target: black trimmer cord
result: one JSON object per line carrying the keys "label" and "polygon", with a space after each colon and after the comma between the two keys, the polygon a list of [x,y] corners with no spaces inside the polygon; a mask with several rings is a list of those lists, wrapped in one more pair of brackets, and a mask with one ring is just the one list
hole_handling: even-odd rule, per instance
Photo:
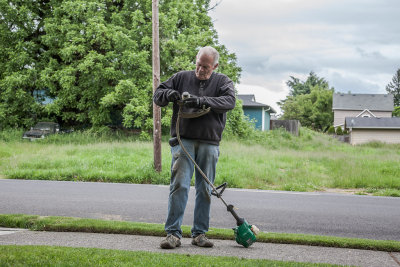
{"label": "black trimmer cord", "polygon": [[[182,149],[187,156],[192,162],[196,168],[205,180],[211,187],[214,193],[214,195],[221,199],[221,200],[228,209],[229,210],[233,208],[233,206],[232,205],[228,205],[221,196],[222,192],[225,188],[220,192],[218,192],[216,187],[211,182],[192,157],[190,155],[182,143],[180,136],[179,130],[180,120],[182,118],[196,118],[202,116],[206,114],[210,111],[210,108],[203,108],[201,111],[193,113],[186,113],[182,112],[182,108],[184,104],[184,100],[180,100],[176,102],[179,106],[179,110],[176,125],[176,133],[178,142],[180,145]],[[185,94],[184,92],[183,99],[185,99]]]}
{"label": "black trimmer cord", "polygon": [[[209,106],[207,109],[203,106],[203,109],[197,112],[191,113],[186,113],[182,112],[182,108],[184,105],[184,100],[190,96],[186,91],[182,96],[182,100],[177,101],[179,108],[176,125],[176,136],[179,144],[184,152],[194,165],[198,171],[204,179],[210,186],[212,190],[211,194],[217,196],[223,202],[227,209],[233,216],[236,219],[237,227],[233,229],[235,233],[235,238],[237,243],[242,245],[247,248],[256,241],[256,236],[259,230],[256,226],[249,225],[244,218],[239,217],[234,210],[234,206],[230,204],[228,205],[222,197],[222,194],[226,187],[228,183],[225,183],[217,187],[215,187],[188,152],[181,141],[179,129],[180,123],[180,118],[196,118],[204,115],[211,111]],[[217,190],[222,188],[219,193]]]}

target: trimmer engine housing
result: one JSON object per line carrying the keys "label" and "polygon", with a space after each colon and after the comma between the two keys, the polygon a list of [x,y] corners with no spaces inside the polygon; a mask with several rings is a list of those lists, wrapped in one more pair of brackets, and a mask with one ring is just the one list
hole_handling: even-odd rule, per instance
{"label": "trimmer engine housing", "polygon": [[253,244],[256,240],[256,236],[255,235],[251,229],[252,225],[249,225],[247,221],[245,219],[244,222],[240,225],[235,228],[233,228],[235,236],[236,242],[241,245],[242,245],[247,248]]}

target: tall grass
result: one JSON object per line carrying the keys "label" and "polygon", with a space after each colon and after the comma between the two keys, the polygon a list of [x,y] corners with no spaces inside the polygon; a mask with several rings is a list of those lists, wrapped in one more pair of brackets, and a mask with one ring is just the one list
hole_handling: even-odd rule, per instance
{"label": "tall grass", "polygon": [[260,138],[252,139],[240,142],[226,142],[230,144],[221,149],[225,155],[220,158],[220,166],[225,171],[220,171],[218,176],[225,180],[229,180],[236,187],[290,190],[299,191],[319,190],[326,188],[394,189],[395,191],[400,189],[400,146],[374,143],[355,147],[337,141],[323,134],[302,128],[299,137],[295,137],[286,132],[281,131],[259,132]]}
{"label": "tall grass", "polygon": [[[81,181],[116,182],[137,183],[157,183],[166,184],[168,175],[167,166],[164,166],[163,170],[160,174],[154,171],[152,165],[152,144],[148,142],[132,141],[134,142],[109,142],[83,145],[69,144],[62,145],[31,143],[14,143],[9,149],[5,149],[10,156],[7,164],[5,164],[4,173],[7,177],[19,179],[70,180]],[[165,151],[163,157],[168,157]],[[10,155],[10,150],[15,151]]]}
{"label": "tall grass", "polygon": [[[240,139],[230,136],[225,136],[220,148],[221,153],[217,167],[216,185],[227,181],[230,187],[303,191],[323,190],[327,188],[360,189],[370,193],[399,196],[400,189],[400,145],[388,145],[380,143],[373,143],[361,146],[352,146],[337,141],[326,135],[302,128],[298,138],[282,130],[265,132],[255,131],[245,139]],[[153,170],[153,144],[148,141],[140,141],[138,137],[123,133],[104,133],[80,132],[69,134],[51,136],[45,139],[32,142],[21,139],[22,131],[9,131],[0,133],[0,175],[7,178],[118,182],[165,184],[169,183],[171,157],[167,141],[168,137],[163,137],[162,152],[162,172],[158,173]]]}

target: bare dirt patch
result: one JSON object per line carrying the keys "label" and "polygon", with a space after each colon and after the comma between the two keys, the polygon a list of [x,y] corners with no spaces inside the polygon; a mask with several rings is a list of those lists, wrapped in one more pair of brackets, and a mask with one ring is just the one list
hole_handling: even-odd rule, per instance
{"label": "bare dirt patch", "polygon": [[370,193],[366,193],[364,189],[348,189],[330,188],[324,188],[320,191],[323,192],[334,193],[345,194],[349,194],[356,195],[354,194],[361,195],[373,195]]}

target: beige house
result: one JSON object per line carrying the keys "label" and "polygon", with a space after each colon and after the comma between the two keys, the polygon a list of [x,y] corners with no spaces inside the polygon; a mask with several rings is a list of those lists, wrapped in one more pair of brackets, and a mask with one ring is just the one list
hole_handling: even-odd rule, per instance
{"label": "beige house", "polygon": [[349,130],[350,139],[349,137],[350,144],[354,145],[366,143],[370,142],[375,141],[394,144],[395,143],[400,143],[400,118],[396,117],[389,118],[353,117],[346,117],[345,122],[345,128]]}
{"label": "beige house", "polygon": [[387,94],[349,94],[333,93],[333,100],[332,107],[334,114],[334,124],[333,124],[335,128],[340,127],[344,128],[345,120],[346,117],[353,117],[360,118],[364,117],[373,118],[388,118],[392,117],[392,113],[394,109],[394,104],[393,95]]}

